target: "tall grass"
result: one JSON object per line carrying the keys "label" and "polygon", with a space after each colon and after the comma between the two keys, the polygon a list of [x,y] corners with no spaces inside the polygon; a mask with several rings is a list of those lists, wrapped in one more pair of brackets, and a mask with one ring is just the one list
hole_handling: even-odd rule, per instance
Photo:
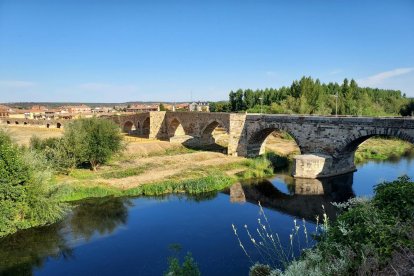
{"label": "tall grass", "polygon": [[260,257],[259,260],[253,260],[252,254],[248,252],[248,246],[246,246],[240,238],[237,227],[232,223],[232,228],[240,247],[253,266],[251,267],[250,275],[269,275],[272,271],[279,272],[289,266],[291,262],[296,260],[302,251],[314,245],[315,241],[311,237],[311,235],[319,235],[326,231],[328,224],[328,220],[326,214],[324,213],[322,226],[319,223],[319,217],[317,217],[317,222],[314,233],[309,233],[306,222],[303,218],[301,222],[298,222],[295,218],[293,221],[293,226],[290,234],[289,235],[289,244],[282,244],[281,239],[278,234],[273,232],[272,228],[260,202],[259,203],[259,216],[256,228],[251,231],[247,225],[243,227],[248,237],[248,242],[256,251]]}

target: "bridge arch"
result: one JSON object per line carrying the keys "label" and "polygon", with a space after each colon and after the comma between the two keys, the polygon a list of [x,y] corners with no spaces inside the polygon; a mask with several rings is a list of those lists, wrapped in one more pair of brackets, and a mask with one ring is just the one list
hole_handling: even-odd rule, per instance
{"label": "bridge arch", "polygon": [[180,121],[176,118],[175,118],[169,123],[168,128],[168,137],[170,138],[176,136],[181,136],[186,135],[185,129],[184,128]]}
{"label": "bridge arch", "polygon": [[122,129],[124,133],[130,133],[136,130],[135,126],[134,126],[133,122],[128,120],[129,121],[126,121],[123,125]]}
{"label": "bridge arch", "polygon": [[333,157],[338,157],[343,158],[344,155],[350,155],[353,161],[355,153],[360,145],[366,141],[371,138],[376,137],[396,138],[410,143],[414,145],[414,137],[407,134],[403,132],[398,129],[389,129],[385,131],[380,131],[376,129],[366,134],[360,134],[352,135],[348,137],[344,140],[343,144],[338,147]]}
{"label": "bridge arch", "polygon": [[146,119],[142,122],[141,126],[141,131],[142,135],[147,136],[149,137],[150,133],[150,117],[146,117]]}
{"label": "bridge arch", "polygon": [[226,152],[228,147],[229,139],[229,133],[228,129],[224,123],[220,120],[216,119],[211,119],[202,129],[200,133],[201,143],[201,144],[206,145],[213,145],[217,146],[220,151],[222,151]]}
{"label": "bridge arch", "polygon": [[274,133],[287,133],[291,137],[292,137],[294,141],[298,148],[299,154],[304,151],[303,150],[300,143],[295,135],[289,130],[282,127],[274,126],[268,126],[252,133],[247,139],[247,156],[254,157],[265,153],[266,142],[270,136]]}

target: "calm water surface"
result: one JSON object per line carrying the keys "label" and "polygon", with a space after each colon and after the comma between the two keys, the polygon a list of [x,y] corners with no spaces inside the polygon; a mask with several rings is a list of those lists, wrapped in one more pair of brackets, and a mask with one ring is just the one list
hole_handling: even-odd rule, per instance
{"label": "calm water surface", "polygon": [[22,275],[161,275],[167,268],[167,258],[172,255],[169,245],[180,244],[182,248],[180,255],[184,256],[187,251],[191,251],[198,264],[203,275],[248,275],[248,269],[251,264],[240,248],[231,228],[232,223],[238,228],[241,237],[253,259],[258,260],[261,258],[251,247],[243,227],[246,223],[251,230],[255,231],[259,214],[258,200],[262,203],[272,228],[282,239],[282,244],[288,244],[288,238],[293,226],[293,219],[306,219],[308,228],[313,229],[316,215],[321,213],[321,205],[325,205],[328,215],[335,216],[335,211],[328,202],[342,201],[354,196],[372,196],[374,185],[384,180],[392,180],[406,173],[414,179],[414,159],[404,158],[393,162],[369,162],[360,166],[357,172],[339,177],[322,181],[314,180],[294,180],[287,174],[280,174],[269,180],[256,183],[237,184],[222,192],[195,197],[178,196],[173,195],[162,198],[112,198],[89,200],[78,204],[71,215],[62,222],[51,226],[19,232],[18,234],[0,240],[0,274]]}

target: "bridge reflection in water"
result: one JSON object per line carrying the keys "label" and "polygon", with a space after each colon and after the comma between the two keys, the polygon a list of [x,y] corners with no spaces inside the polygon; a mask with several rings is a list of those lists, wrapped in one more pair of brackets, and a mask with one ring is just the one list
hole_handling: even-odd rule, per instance
{"label": "bridge reflection in water", "polygon": [[336,218],[336,208],[330,203],[335,202],[343,202],[355,196],[352,188],[353,180],[353,173],[347,174],[335,177],[322,179],[307,179],[295,178],[285,175],[275,177],[283,178],[283,182],[288,184],[288,193],[280,191],[272,182],[272,180],[265,180],[236,183],[223,193],[230,194],[230,202],[235,203],[242,203],[247,202],[257,204],[260,202],[263,207],[276,210],[293,216],[316,222],[316,216],[322,217],[323,211],[323,206],[329,218]]}

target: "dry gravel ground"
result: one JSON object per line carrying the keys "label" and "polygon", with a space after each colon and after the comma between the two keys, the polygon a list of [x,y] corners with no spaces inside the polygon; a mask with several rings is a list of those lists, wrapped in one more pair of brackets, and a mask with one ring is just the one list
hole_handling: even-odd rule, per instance
{"label": "dry gravel ground", "polygon": [[[244,159],[240,157],[227,156],[221,153],[209,152],[200,151],[202,152],[189,153],[167,156],[146,157],[132,160],[125,166],[123,162],[120,165],[122,164],[122,168],[149,165],[149,169],[139,175],[116,179],[99,179],[99,183],[104,183],[111,186],[124,189],[135,187],[145,183],[157,182],[160,181],[165,180],[172,176],[181,175],[185,178],[185,172],[199,168],[204,168],[208,166],[214,166],[218,167],[221,165],[238,162]],[[157,147],[157,142],[155,142],[150,146]]]}
{"label": "dry gravel ground", "polygon": [[43,139],[53,137],[61,137],[63,132],[62,129],[50,129],[37,127],[27,126],[14,126],[2,125],[0,128],[4,130],[10,134],[14,142],[15,142],[20,145],[29,145],[30,140],[32,136],[38,136],[38,137]]}

